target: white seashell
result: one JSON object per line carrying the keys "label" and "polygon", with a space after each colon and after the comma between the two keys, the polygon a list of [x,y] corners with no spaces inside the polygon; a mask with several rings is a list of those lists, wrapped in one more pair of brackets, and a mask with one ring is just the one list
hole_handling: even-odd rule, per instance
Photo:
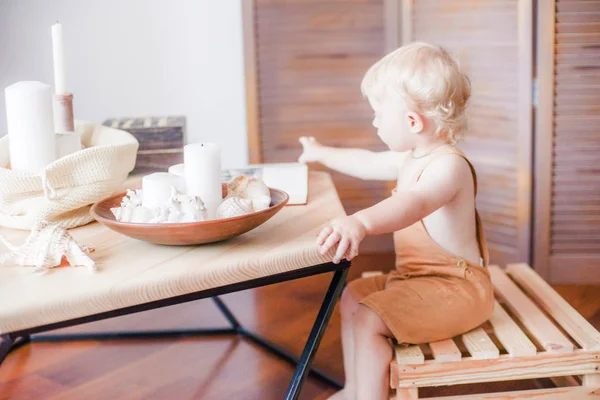
{"label": "white seashell", "polygon": [[238,176],[230,181],[227,186],[228,188],[228,192],[227,197],[239,197],[245,199],[252,199],[263,196],[270,196],[270,191],[264,182],[259,178],[243,176]]}
{"label": "white seashell", "polygon": [[121,206],[124,207],[128,205],[139,206],[141,206],[142,202],[142,193],[141,189],[136,189],[138,190],[127,190],[126,195],[122,200]]}
{"label": "white seashell", "polygon": [[141,197],[142,193],[140,190],[134,191],[128,191],[126,196],[122,199],[121,207],[110,208],[117,221],[123,222],[142,223],[170,223],[203,221],[207,219],[207,211],[200,197],[187,195],[179,193],[175,187],[171,186],[171,195],[164,205],[151,209],[145,207],[141,205]]}
{"label": "white seashell", "polygon": [[133,210],[137,207],[130,204],[128,204],[128,205],[116,208],[111,208],[111,212],[115,215],[116,220],[122,222],[131,222],[133,214]]}
{"label": "white seashell", "polygon": [[202,201],[199,197],[176,193],[174,193],[169,199],[165,205],[154,210],[154,217],[147,222],[152,223],[169,223],[192,222],[203,221],[207,219],[207,211]]}
{"label": "white seashell", "polygon": [[64,256],[71,266],[85,266],[92,270],[96,268],[94,261],[89,258],[86,253],[92,253],[94,249],[79,245],[65,229],[57,225],[42,221],[35,226],[23,245],[19,246],[14,246],[0,234],[0,239],[10,251],[0,257],[0,264],[3,264],[12,259],[16,265],[36,267],[35,271],[44,270],[60,265]]}
{"label": "white seashell", "polygon": [[153,210],[154,214],[154,217],[147,222],[149,223],[165,223],[168,221],[169,211],[168,207],[164,206]]}
{"label": "white seashell", "polygon": [[116,220],[122,222],[143,223],[148,222],[154,215],[151,210],[140,205],[136,206],[130,203],[123,207],[116,207],[110,209],[114,216]]}
{"label": "white seashell", "polygon": [[145,207],[141,206],[138,206],[133,208],[130,220],[129,222],[136,223],[147,223],[152,217],[153,219],[153,214],[151,210]]}
{"label": "white seashell", "polygon": [[252,199],[253,209],[255,212],[264,210],[270,207],[271,200],[271,196],[260,196]]}
{"label": "white seashell", "polygon": [[242,197],[243,199],[244,192],[250,178],[242,175],[234,178],[227,184],[227,197]]}
{"label": "white seashell", "polygon": [[118,221],[122,221],[123,208],[121,207],[114,207],[110,209],[110,210],[115,217],[116,220]]}
{"label": "white seashell", "polygon": [[243,199],[239,197],[228,197],[220,204],[217,210],[217,218],[220,219],[226,218],[230,218],[250,213],[254,211],[252,205],[252,201],[247,199]]}
{"label": "white seashell", "polygon": [[182,214],[183,212],[182,222],[206,221],[208,215],[208,211],[200,197],[182,194],[177,194],[176,199],[179,203]]}

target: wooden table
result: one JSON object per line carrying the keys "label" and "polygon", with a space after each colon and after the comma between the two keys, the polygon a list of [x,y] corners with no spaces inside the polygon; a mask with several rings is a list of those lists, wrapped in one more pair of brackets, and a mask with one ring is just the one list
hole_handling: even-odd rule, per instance
{"label": "wooden table", "polygon": [[[45,273],[33,273],[30,269],[10,265],[0,268],[0,363],[10,350],[31,340],[74,340],[118,338],[138,338],[174,335],[239,334],[298,365],[285,399],[296,399],[308,372],[335,383],[323,374],[309,368],[344,283],[350,263],[346,261],[336,265],[331,262],[332,254],[320,255],[315,244],[316,234],[320,226],[332,218],[345,214],[329,174],[321,172],[311,172],[309,178],[309,200],[306,206],[288,206],[266,223],[252,231],[226,242],[197,246],[174,247],[155,245],[129,238],[112,231],[97,223],[74,229],[70,232],[79,243],[94,247],[97,251],[91,255],[100,269],[94,273],[82,267],[52,269]],[[335,272],[300,359],[244,328],[220,299],[218,295],[323,273]],[[117,332],[111,333],[31,336],[41,332],[181,303],[211,297],[230,323],[232,328],[201,330],[177,330],[154,332]],[[0,228],[0,232],[15,244],[23,243],[29,232]]]}

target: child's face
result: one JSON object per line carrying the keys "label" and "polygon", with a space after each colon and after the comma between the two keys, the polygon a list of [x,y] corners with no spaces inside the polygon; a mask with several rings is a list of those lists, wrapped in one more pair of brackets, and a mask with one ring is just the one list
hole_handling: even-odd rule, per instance
{"label": "child's face", "polygon": [[373,122],[373,126],[377,129],[377,133],[380,138],[391,150],[400,152],[412,150],[414,148],[417,135],[423,129],[415,129],[414,119],[419,116],[408,108],[406,101],[398,94],[387,90],[381,97],[375,100],[370,98],[368,99],[375,113]]}

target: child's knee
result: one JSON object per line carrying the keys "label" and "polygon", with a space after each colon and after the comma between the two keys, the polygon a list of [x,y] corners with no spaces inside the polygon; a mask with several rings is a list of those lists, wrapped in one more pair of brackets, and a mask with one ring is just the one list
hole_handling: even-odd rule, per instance
{"label": "child's knee", "polygon": [[379,315],[363,304],[359,304],[353,318],[353,325],[357,328],[365,332],[380,334],[391,337],[392,334]]}
{"label": "child's knee", "polygon": [[356,310],[353,319],[355,323],[359,326],[364,328],[368,328],[372,326],[375,321],[373,317],[377,315],[368,307],[361,304]]}

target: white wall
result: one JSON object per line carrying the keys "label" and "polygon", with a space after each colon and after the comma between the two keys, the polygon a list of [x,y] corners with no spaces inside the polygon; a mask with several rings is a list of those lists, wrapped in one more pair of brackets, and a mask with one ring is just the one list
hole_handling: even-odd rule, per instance
{"label": "white wall", "polygon": [[[187,116],[187,142],[210,141],[220,143],[223,149],[223,167],[244,165],[247,161],[247,142],[245,113],[241,5],[239,0],[0,0],[0,89],[20,80],[37,80],[53,85],[51,25],[58,20],[63,24],[67,78],[67,89],[73,93],[76,118],[100,122],[111,117],[132,117],[182,115]],[[0,137],[7,132],[3,91],[0,96]]]}

